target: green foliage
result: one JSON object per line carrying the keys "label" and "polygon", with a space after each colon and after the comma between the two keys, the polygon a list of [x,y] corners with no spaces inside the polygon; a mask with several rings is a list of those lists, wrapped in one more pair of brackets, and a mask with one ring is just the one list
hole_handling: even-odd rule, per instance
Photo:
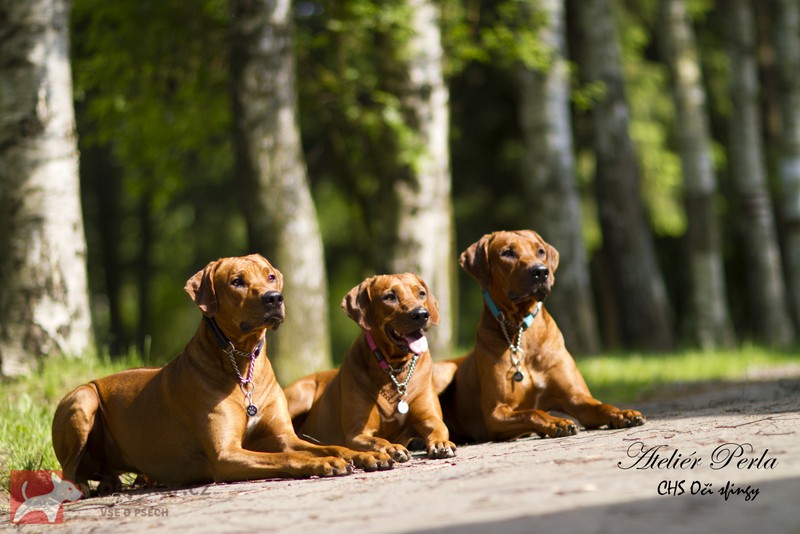
{"label": "green foliage", "polygon": [[627,98],[631,113],[630,134],[636,146],[641,170],[642,193],[655,233],[673,237],[682,235],[686,228],[686,218],[682,197],[682,176],[679,156],[669,148],[669,138],[671,126],[674,121],[674,107],[670,90],[669,74],[665,64],[647,59],[647,49],[654,45],[655,7],[652,2],[644,2],[646,8],[640,14],[632,11],[623,12],[620,40],[623,44],[623,60]]}
{"label": "green foliage", "polygon": [[[135,341],[143,351],[154,338],[152,351],[155,361],[171,357],[190,335],[198,317],[181,290],[183,279],[219,256],[245,252],[244,222],[237,204],[242,198],[233,184],[233,161],[227,42],[227,1],[205,0],[199,3],[126,0],[115,1],[75,0],[72,15],[72,53],[78,129],[82,159],[82,184],[87,223],[90,284],[95,292],[107,295],[109,305],[117,305],[121,324],[105,326],[104,314],[95,312],[100,342],[117,344],[122,352]],[[113,326],[116,330],[110,338],[106,332]]]}
{"label": "green foliage", "polygon": [[546,20],[546,14],[540,10],[537,2],[530,0],[502,0],[489,2],[450,0],[441,0],[441,8],[444,45],[447,51],[447,71],[452,77],[462,71],[470,62],[493,63],[509,68],[516,68],[519,64],[534,70],[547,70],[552,60],[552,50],[541,42],[539,33]]}

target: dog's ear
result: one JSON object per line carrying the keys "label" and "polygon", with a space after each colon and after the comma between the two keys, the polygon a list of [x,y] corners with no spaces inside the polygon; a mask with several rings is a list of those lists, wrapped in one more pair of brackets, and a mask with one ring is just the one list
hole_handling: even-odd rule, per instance
{"label": "dog's ear", "polygon": [[548,261],[551,273],[554,273],[558,266],[559,262],[559,253],[555,247],[549,244],[546,244],[546,248]]}
{"label": "dog's ear", "polygon": [[200,309],[205,316],[212,317],[216,314],[217,308],[217,302],[213,279],[219,261],[215,261],[208,264],[203,270],[199,271],[188,280],[184,288]]}
{"label": "dog's ear", "polygon": [[461,266],[467,273],[478,281],[484,290],[488,289],[490,282],[490,271],[488,259],[488,248],[491,234],[487,234],[475,243],[471,245],[460,255],[459,262]]}
{"label": "dog's ear", "polygon": [[371,330],[371,301],[369,293],[369,285],[372,279],[366,280],[350,290],[344,297],[340,305],[350,319],[355,321],[363,330]]}
{"label": "dog's ear", "polygon": [[440,316],[438,306],[438,302],[426,283],[420,276],[415,274],[416,277],[425,290],[427,296],[426,301],[426,308],[430,315],[430,324],[435,326],[439,324],[440,320]]}

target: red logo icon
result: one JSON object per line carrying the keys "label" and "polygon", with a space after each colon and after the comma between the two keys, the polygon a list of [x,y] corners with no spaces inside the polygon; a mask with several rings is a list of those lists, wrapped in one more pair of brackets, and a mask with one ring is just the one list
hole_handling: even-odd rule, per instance
{"label": "red logo icon", "polygon": [[12,470],[10,474],[10,502],[11,522],[17,524],[33,524],[64,523],[63,502],[74,501],[82,498],[82,492],[72,482],[62,479],[62,471],[44,470],[34,470],[16,471]]}

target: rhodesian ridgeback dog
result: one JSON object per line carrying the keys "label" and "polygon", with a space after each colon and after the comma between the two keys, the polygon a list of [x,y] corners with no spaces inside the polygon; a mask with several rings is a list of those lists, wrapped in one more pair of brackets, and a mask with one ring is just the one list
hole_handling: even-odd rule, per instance
{"label": "rhodesian ridgeback dog", "polygon": [[428,326],[439,324],[439,314],[436,300],[421,277],[411,273],[397,275],[379,275],[366,280],[351,290],[342,301],[343,310],[363,329],[350,348],[340,369],[314,374],[296,381],[285,389],[289,405],[289,411],[296,423],[299,435],[318,442],[341,445],[360,451],[377,451],[390,454],[395,461],[404,462],[411,458],[407,448],[410,441],[419,438],[424,441],[429,458],[453,458],[456,449],[443,422],[441,409],[432,381],[432,364],[425,333]]}
{"label": "rhodesian ridgeback dog", "polygon": [[88,479],[119,488],[119,473],[140,473],[153,482],[181,485],[213,481],[224,482],[266,478],[345,475],[352,472],[351,463],[368,471],[389,468],[393,462],[388,454],[358,452],[339,447],[319,447],[298,438],[294,432],[285,397],[266,355],[265,331],[277,328],[284,319],[281,273],[259,254],[213,261],[187,281],[185,288],[204,315],[197,331],[178,356],[162,368],[133,369],[94,380],[75,389],[62,400],[55,413],[52,434],[54,448],[66,479],[86,486]]}
{"label": "rhodesian ridgeback dog", "polygon": [[547,411],[556,410],[573,417],[588,429],[608,426],[616,429],[644,424],[645,417],[636,410],[622,410],[593,398],[571,355],[566,349],[563,337],[555,322],[542,304],[550,293],[559,259],[559,253],[532,230],[511,232],[497,232],[486,235],[466,249],[460,256],[461,267],[480,284],[484,294],[484,308],[479,321],[474,349],[462,358],[435,364],[437,391],[445,388],[440,397],[446,423],[456,441],[480,442],[512,439],[529,434],[554,437],[573,435],[579,430],[572,420],[551,415]]}

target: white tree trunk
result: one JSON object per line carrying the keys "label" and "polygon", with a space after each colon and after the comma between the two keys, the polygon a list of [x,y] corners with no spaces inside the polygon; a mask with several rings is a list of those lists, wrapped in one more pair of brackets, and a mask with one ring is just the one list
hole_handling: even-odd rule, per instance
{"label": "white tree trunk", "polygon": [[86,265],[86,247],[79,189],[78,157],[73,108],[68,33],[69,9],[65,0],[0,0],[0,181],[0,352],[3,375],[22,374],[32,369],[40,357],[58,353],[71,356],[84,356],[92,344]]}
{"label": "white tree trunk", "polygon": [[412,36],[408,45],[408,81],[401,98],[407,115],[415,132],[420,150],[406,180],[398,180],[394,186],[398,205],[395,248],[390,266],[394,272],[415,271],[425,280],[438,300],[441,320],[438,326],[430,331],[431,354],[438,359],[452,356],[455,311],[453,286],[455,258],[454,227],[451,200],[451,180],[449,160],[449,93],[443,77],[442,64],[443,51],[436,4],[429,0],[408,0],[411,13]]}
{"label": "white tree trunk", "polygon": [[730,126],[729,166],[737,198],[743,249],[747,264],[745,268],[749,293],[749,316],[752,320],[756,337],[763,342],[780,347],[789,345],[793,338],[793,329],[789,317],[772,203],[767,184],[761,133],[762,127],[758,98],[759,88],[753,6],[749,0],[732,0],[727,4],[731,71],[730,92],[733,105]]}
{"label": "white tree trunk", "polygon": [[522,65],[520,74],[521,84],[521,122],[526,150],[522,162],[524,179],[527,185],[527,203],[530,207],[531,228],[537,231],[560,251],[560,263],[556,274],[557,288],[547,300],[547,308],[557,320],[569,349],[575,353],[586,354],[597,352],[600,346],[585,243],[583,238],[581,205],[575,173],[570,112],[568,71],[563,0],[544,0],[538,3],[538,8],[546,13],[547,22],[540,32],[541,42],[551,50],[551,64],[546,72],[538,72]]}
{"label": "white tree trunk", "polygon": [[687,14],[684,0],[666,0],[661,3],[661,21],[662,40],[673,79],[673,95],[677,112],[676,125],[684,182],[684,195],[688,221],[687,252],[690,283],[690,304],[683,327],[693,342],[706,350],[731,345],[734,341],[733,329],[729,315],[717,217],[715,208],[717,185],[713,167],[705,92],[702,82],[701,66],[698,58],[693,30]]}
{"label": "white tree trunk", "polygon": [[781,151],[779,169],[782,186],[783,214],[785,225],[785,259],[790,301],[794,312],[795,328],[800,333],[800,6],[796,0],[777,0],[775,35],[777,58],[780,79],[781,131]]}
{"label": "white tree trunk", "polygon": [[279,330],[269,338],[268,353],[279,381],[284,385],[305,374],[331,367],[328,309],[328,294],[323,247],[315,209],[306,174],[298,124],[291,2],[287,0],[233,0],[233,62],[237,157],[241,178],[246,185],[246,214],[253,251],[262,253],[283,273],[286,320]]}

